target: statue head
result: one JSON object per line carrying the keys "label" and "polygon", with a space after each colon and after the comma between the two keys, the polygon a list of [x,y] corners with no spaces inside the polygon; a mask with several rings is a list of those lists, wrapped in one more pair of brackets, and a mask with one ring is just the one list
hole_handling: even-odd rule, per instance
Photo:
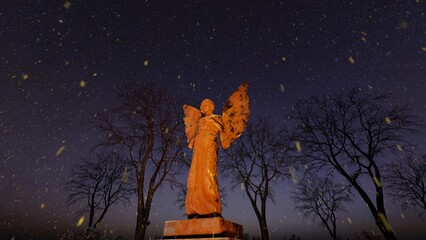
{"label": "statue head", "polygon": [[213,113],[215,105],[214,104],[212,100],[208,99],[204,99],[201,104],[200,107],[201,112],[206,115],[211,115]]}

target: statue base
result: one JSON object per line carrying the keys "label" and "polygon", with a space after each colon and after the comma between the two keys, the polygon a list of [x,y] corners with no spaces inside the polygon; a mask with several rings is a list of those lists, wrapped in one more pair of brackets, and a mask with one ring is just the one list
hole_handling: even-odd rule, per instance
{"label": "statue base", "polygon": [[205,218],[184,220],[166,221],[164,226],[163,239],[213,239],[217,240],[234,239],[243,239],[243,227],[240,225],[224,219],[220,217],[215,217],[211,218]]}

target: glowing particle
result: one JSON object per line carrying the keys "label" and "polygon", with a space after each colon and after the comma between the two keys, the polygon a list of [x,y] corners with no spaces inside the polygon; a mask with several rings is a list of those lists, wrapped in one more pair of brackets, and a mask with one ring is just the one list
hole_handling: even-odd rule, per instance
{"label": "glowing particle", "polygon": [[83,225],[85,219],[84,216],[81,216],[77,222],[76,226],[79,227]]}
{"label": "glowing particle", "polygon": [[406,29],[408,26],[409,25],[408,22],[404,21],[403,20],[400,24],[400,28],[402,29]]}
{"label": "glowing particle", "polygon": [[125,183],[127,183],[128,179],[128,178],[130,174],[127,168],[126,166],[121,176],[121,181]]}
{"label": "glowing particle", "polygon": [[60,155],[64,150],[65,148],[65,146],[61,146],[56,152],[56,156]]}
{"label": "glowing particle", "polygon": [[282,61],[286,61],[286,57],[282,57],[281,59]]}
{"label": "glowing particle", "polygon": [[280,85],[281,92],[284,92],[285,88],[284,90],[284,86],[285,85],[281,84]]}
{"label": "glowing particle", "polygon": [[393,232],[393,230],[386,218],[385,214],[382,212],[378,212],[377,216],[378,214],[378,216],[381,220],[384,226],[383,227],[387,230],[385,231],[392,232]]}
{"label": "glowing particle", "polygon": [[348,59],[348,61],[352,64],[356,63],[355,62],[355,61],[351,55]]}
{"label": "glowing particle", "polygon": [[364,42],[366,42],[367,41],[365,37],[366,35],[367,37],[367,33],[361,31],[361,34],[364,36],[361,36],[361,40]]}
{"label": "glowing particle", "polygon": [[29,79],[29,75],[27,74],[22,74],[22,76],[21,76],[23,80],[25,80]]}
{"label": "glowing particle", "polygon": [[426,47],[422,47],[421,50],[425,52],[426,52]]}
{"label": "glowing particle", "polygon": [[299,183],[298,182],[298,180],[295,168],[293,167],[289,167],[289,173],[291,177],[292,182],[295,184]]}
{"label": "glowing particle", "polygon": [[295,141],[295,144],[297,152],[299,152],[300,153],[302,149],[301,145],[299,141]]}
{"label": "glowing particle", "polygon": [[85,87],[87,83],[85,82],[87,81],[81,80],[80,83],[80,87]]}
{"label": "glowing particle", "polygon": [[349,224],[352,224],[352,222],[351,218],[348,217],[347,220]]}
{"label": "glowing particle", "polygon": [[382,187],[382,185],[379,179],[375,176],[373,176],[373,180],[376,186],[378,187]]}
{"label": "glowing particle", "polygon": [[65,9],[69,9],[71,6],[72,5],[71,2],[67,1],[65,1],[63,5],[63,6]]}
{"label": "glowing particle", "polygon": [[403,150],[402,146],[398,144],[397,146],[396,144],[396,146],[399,151],[403,151]]}
{"label": "glowing particle", "polygon": [[401,214],[401,218],[404,219],[405,219],[405,216],[402,212]]}
{"label": "glowing particle", "polygon": [[46,206],[45,202],[44,204],[43,202],[40,207],[42,209],[44,209]]}
{"label": "glowing particle", "polygon": [[386,119],[385,120],[387,124],[390,124],[392,122],[390,117],[388,116],[384,118]]}
{"label": "glowing particle", "polygon": [[91,76],[95,77],[99,74],[95,73],[92,73],[94,74]]}
{"label": "glowing particle", "polygon": [[143,64],[145,65],[143,66],[148,66],[149,62],[148,60],[145,60]]}

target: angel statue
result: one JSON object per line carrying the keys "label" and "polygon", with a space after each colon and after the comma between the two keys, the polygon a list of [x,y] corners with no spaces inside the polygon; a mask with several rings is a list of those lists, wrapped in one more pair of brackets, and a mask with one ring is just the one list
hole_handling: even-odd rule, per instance
{"label": "angel statue", "polygon": [[219,143],[217,135],[220,133],[220,141],[223,149],[227,149],[242,133],[246,127],[250,115],[249,100],[247,93],[248,84],[246,83],[239,86],[239,88],[231,94],[223,108],[222,116],[213,114],[215,104],[209,99],[204,99],[201,104],[200,109],[187,105],[182,106],[185,114],[184,120],[185,131],[189,148],[193,149],[192,160],[189,172],[187,184],[187,192],[185,204],[186,214],[189,219],[195,218],[212,217],[221,217],[222,210],[217,177],[217,154]]}

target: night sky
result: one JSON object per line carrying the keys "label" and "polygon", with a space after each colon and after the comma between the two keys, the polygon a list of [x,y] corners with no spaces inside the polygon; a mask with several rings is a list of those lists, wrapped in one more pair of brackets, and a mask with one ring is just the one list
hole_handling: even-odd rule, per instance
{"label": "night sky", "polygon": [[[288,112],[298,99],[314,95],[323,95],[344,89],[359,88],[369,91],[392,92],[395,104],[408,104],[419,117],[426,119],[426,4],[423,0],[337,1],[290,0],[284,1],[167,1],[161,0],[127,1],[71,0],[67,1],[3,0],[0,8],[0,239],[25,239],[21,236],[59,236],[69,229],[74,229],[78,216],[73,208],[66,208],[66,196],[62,184],[68,178],[72,165],[88,154],[97,141],[97,136],[89,132],[87,122],[92,118],[94,111],[110,106],[116,99],[115,92],[126,82],[151,81],[168,90],[181,102],[198,107],[202,99],[211,98],[216,104],[217,115],[229,95],[243,82],[248,82],[252,109],[252,118],[265,117],[278,124],[288,122]],[[328,235],[317,224],[297,213],[289,196],[290,183],[284,182],[276,188],[276,204],[269,203],[268,214],[270,237],[276,239],[296,233],[304,239]],[[416,210],[402,210],[397,203],[387,200],[389,217],[397,236],[402,239],[426,238],[426,221],[419,218]],[[184,219],[184,210],[176,206],[168,188],[164,187],[155,195],[148,236],[160,235],[165,220]],[[224,217],[240,223],[251,236],[259,235],[257,222],[248,200],[242,192],[237,189],[229,193],[223,213]],[[371,215],[362,201],[356,199],[347,212],[339,214],[338,231],[348,236],[365,231],[379,233]],[[100,229],[111,235],[132,236],[136,219],[135,198],[129,206],[113,206]],[[416,153],[426,153],[425,130],[411,138],[416,144]]]}

